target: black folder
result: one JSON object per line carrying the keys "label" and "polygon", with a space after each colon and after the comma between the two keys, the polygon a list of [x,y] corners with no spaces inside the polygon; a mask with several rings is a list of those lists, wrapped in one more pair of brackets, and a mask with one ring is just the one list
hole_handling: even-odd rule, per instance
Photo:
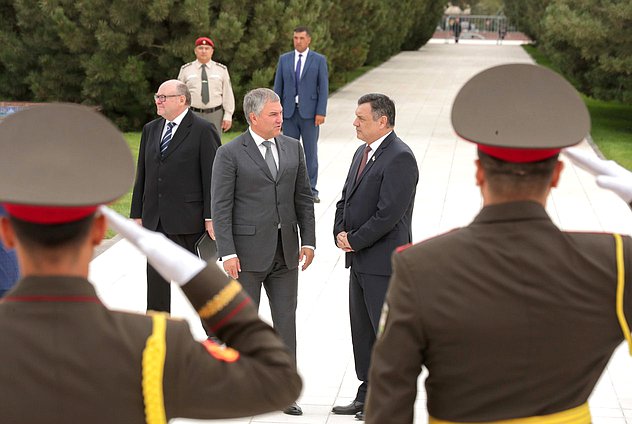
{"label": "black folder", "polygon": [[209,234],[205,231],[203,235],[196,241],[195,246],[195,250],[199,258],[200,258],[210,263],[212,262],[216,262],[217,258],[217,252],[216,245],[215,241],[210,238]]}

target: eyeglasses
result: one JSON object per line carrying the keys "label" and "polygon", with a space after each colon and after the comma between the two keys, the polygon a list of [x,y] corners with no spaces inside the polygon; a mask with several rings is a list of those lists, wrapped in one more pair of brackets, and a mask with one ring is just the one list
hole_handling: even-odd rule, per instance
{"label": "eyeglasses", "polygon": [[181,96],[181,94],[169,95],[161,95],[155,94],[153,97],[155,101],[165,102],[167,98],[176,97],[177,97]]}

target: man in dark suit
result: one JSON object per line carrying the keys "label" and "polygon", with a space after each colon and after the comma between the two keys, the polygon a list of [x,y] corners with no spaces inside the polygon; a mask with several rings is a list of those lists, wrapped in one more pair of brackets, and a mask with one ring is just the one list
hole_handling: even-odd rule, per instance
{"label": "man in dark suit", "polygon": [[397,247],[412,242],[411,222],[418,175],[417,163],[411,149],[394,133],[395,117],[395,106],[392,100],[383,94],[366,94],[359,99],[354,123],[358,138],[366,143],[355,152],[340,200],[337,204],[333,232],[337,246],[346,252],[346,267],[350,269],[349,309],[351,322],[352,339],[357,377],[362,382],[352,403],[344,406],[335,406],[332,411],[337,414],[354,415],[361,420],[368,384],[368,374],[372,349],[377,331],[379,319],[391,272],[390,256]]}
{"label": "man in dark suit", "polygon": [[[194,252],[196,242],[206,230],[213,239],[210,204],[211,170],[216,151],[221,143],[217,130],[208,122],[196,116],[189,108],[191,98],[187,85],[177,80],[169,80],[162,84],[154,97],[159,118],[145,125],[142,132],[138,160],[136,179],[133,191],[130,215],[146,228],[163,233],[173,241],[190,251]],[[147,310],[170,312],[170,286],[149,263],[147,269]]]}
{"label": "man in dark suit", "polygon": [[[122,134],[104,117],[87,106],[60,104],[34,107],[7,117],[0,127],[0,202],[5,204],[9,217],[0,217],[0,239],[17,252],[22,268],[22,278],[0,302],[0,385],[1,423],[167,423],[171,418],[214,419],[246,416],[279,410],[300,394],[301,382],[291,358],[273,329],[259,319],[250,299],[237,282],[229,279],[213,264],[207,264],[161,235],[150,231],[100,205],[114,201],[127,192],[134,178],[134,161]],[[195,341],[185,320],[171,320],[161,313],[145,315],[109,310],[100,300],[87,276],[94,249],[102,240],[109,220],[110,226],[141,250],[166,279],[179,285],[204,323],[226,343],[225,349],[209,340]]]}
{"label": "man in dark suit", "polygon": [[313,199],[315,203],[320,202],[316,186],[318,174],[317,142],[319,135],[319,126],[325,122],[328,93],[328,68],[325,56],[310,50],[311,36],[308,28],[301,26],[294,29],[293,41],[295,49],[280,56],[277,67],[274,84],[274,91],[280,96],[283,109],[283,134],[296,139],[302,138]]}
{"label": "man in dark suit", "polygon": [[[250,126],[248,130],[217,150],[212,185],[212,214],[219,255],[222,259],[225,271],[232,277],[238,279],[258,306],[260,300],[261,286],[265,286],[275,327],[296,361],[296,315],[299,263],[303,262],[301,270],[305,270],[312,262],[315,246],[315,220],[313,203],[302,146],[297,140],[280,134],[283,120],[280,99],[272,90],[261,88],[250,91],[244,98],[244,112]],[[292,415],[302,415],[300,407],[295,403],[283,412]]]}
{"label": "man in dark suit", "polygon": [[[531,64],[511,64],[490,68],[472,78],[458,93],[452,109],[452,122],[457,135],[478,145],[475,179],[483,198],[483,208],[471,224],[404,249],[393,256],[393,273],[382,318],[384,325],[374,350],[366,415],[367,423],[410,424],[413,420],[418,377],[424,365],[430,373],[425,382],[429,423],[591,423],[587,400],[616,347],[626,338],[632,347],[629,325],[632,314],[632,278],[623,272],[632,265],[632,238],[618,234],[562,232],[544,210],[548,196],[559,181],[564,164],[557,159],[561,148],[581,142],[590,131],[590,118],[583,100],[572,86],[553,71]],[[626,170],[622,176],[610,176],[605,182],[628,202],[632,199],[632,174]],[[601,170],[616,168],[603,161]],[[474,103],[486,104],[486,108],[471,108]]]}

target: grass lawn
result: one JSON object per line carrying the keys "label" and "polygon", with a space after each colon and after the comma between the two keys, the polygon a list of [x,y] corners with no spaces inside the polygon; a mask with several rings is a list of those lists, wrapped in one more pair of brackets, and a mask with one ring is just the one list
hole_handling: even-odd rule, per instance
{"label": "grass lawn", "polygon": [[[591,117],[592,128],[591,133],[593,140],[603,154],[608,158],[616,161],[628,169],[632,170],[632,105],[615,102],[602,101],[583,96]],[[535,47],[530,45],[524,45],[525,49],[537,63],[559,72],[551,63],[549,59]]]}
{"label": "grass lawn", "polygon": [[[129,217],[132,193],[132,186],[128,192],[128,193],[109,206],[124,216]],[[134,163],[138,163],[137,162],[141,133],[139,132],[132,132],[130,133],[125,133],[124,135],[134,158]],[[242,132],[236,131],[231,131],[222,134],[222,143],[223,145],[237,136]],[[116,234],[109,229],[106,238],[111,238]]]}

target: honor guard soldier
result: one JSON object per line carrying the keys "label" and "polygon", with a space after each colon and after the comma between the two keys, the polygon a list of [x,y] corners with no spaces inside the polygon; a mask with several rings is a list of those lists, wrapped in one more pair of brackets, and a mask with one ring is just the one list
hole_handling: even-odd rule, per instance
{"label": "honor guard soldier", "polygon": [[214,52],[214,43],[209,37],[201,37],[196,40],[194,52],[197,60],[185,64],[181,68],[177,79],[185,83],[189,89],[192,99],[190,108],[199,116],[214,124],[218,132],[226,132],[232,127],[232,118],[235,108],[235,102],[227,66],[211,60]]}
{"label": "honor guard soldier", "polygon": [[[81,105],[56,104],[34,107],[7,117],[0,125],[0,198],[10,217],[0,219],[2,242],[16,250],[23,277],[0,302],[0,362],[6,365],[0,368],[0,423],[165,423],[176,416],[203,419],[246,416],[280,409],[297,399],[302,384],[289,355],[273,329],[259,319],[252,302],[236,281],[230,280],[214,265],[207,264],[158,233],[151,232],[102,205],[126,194],[134,177],[132,156],[120,132],[101,115]],[[170,319],[159,313],[150,316],[111,311],[103,305],[87,278],[94,247],[102,241],[107,223],[140,249],[166,280],[178,283],[205,324],[227,344],[224,348],[210,341],[196,342],[185,321]]]}
{"label": "honor guard soldier", "polygon": [[[418,377],[423,365],[430,373],[425,381],[430,424],[471,423],[589,424],[591,420],[587,400],[614,351],[625,338],[632,345],[628,319],[632,316],[632,277],[623,271],[632,267],[632,239],[617,234],[564,232],[555,226],[545,211],[546,197],[559,181],[563,165],[558,159],[559,149],[579,143],[590,131],[589,113],[575,89],[557,74],[534,64],[512,64],[491,68],[473,77],[458,93],[452,109],[452,123],[459,136],[478,145],[475,180],[483,195],[483,208],[470,225],[406,248],[393,255],[393,273],[382,316],[382,331],[374,349],[365,419],[369,423],[412,424]],[[626,170],[628,195],[632,198],[632,179]],[[485,108],[471,108],[476,103],[486,104]]]}

